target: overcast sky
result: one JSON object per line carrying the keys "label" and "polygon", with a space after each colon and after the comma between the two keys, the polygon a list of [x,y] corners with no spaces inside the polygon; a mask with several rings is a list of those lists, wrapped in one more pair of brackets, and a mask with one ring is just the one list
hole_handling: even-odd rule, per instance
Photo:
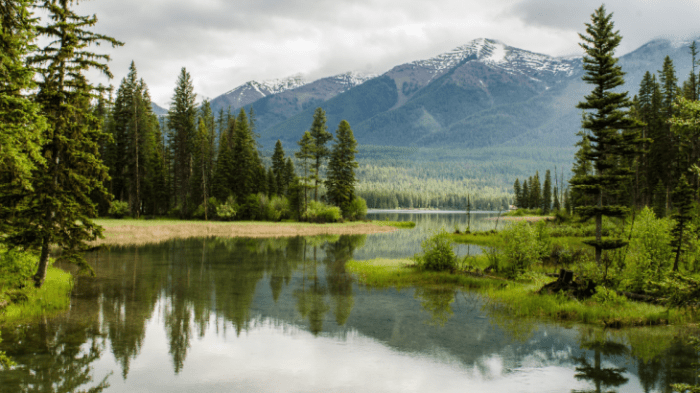
{"label": "overcast sky", "polygon": [[[213,98],[247,81],[281,78],[300,73],[309,80],[351,71],[382,73],[397,65],[419,59],[429,58],[480,37],[497,39],[511,46],[551,55],[581,55],[577,33],[584,31],[584,23],[590,21],[590,14],[602,3],[590,0],[302,0],[82,0],[78,6],[78,14],[95,14],[99,19],[94,31],[122,40],[126,45],[116,49],[100,47],[96,50],[112,55],[110,66],[115,78],[110,82],[116,86],[126,74],[131,60],[135,61],[139,74],[149,87],[154,102],[167,108],[182,66],[190,72],[198,98]],[[683,41],[700,36],[700,0],[612,0],[605,3],[623,37],[618,56],[631,51],[651,40],[660,37]]]}

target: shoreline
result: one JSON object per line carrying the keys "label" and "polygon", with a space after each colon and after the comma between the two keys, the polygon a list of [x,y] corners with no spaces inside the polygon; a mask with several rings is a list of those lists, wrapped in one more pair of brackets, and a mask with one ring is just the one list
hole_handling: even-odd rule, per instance
{"label": "shoreline", "polygon": [[257,238],[307,236],[330,235],[356,235],[392,232],[398,228],[364,222],[336,223],[326,224],[279,222],[255,222],[251,221],[243,222],[164,220],[102,219],[95,219],[96,223],[104,227],[104,239],[100,239],[90,242],[90,246],[115,245],[122,245],[126,246],[159,243],[173,239],[181,239],[197,237],[234,237]]}

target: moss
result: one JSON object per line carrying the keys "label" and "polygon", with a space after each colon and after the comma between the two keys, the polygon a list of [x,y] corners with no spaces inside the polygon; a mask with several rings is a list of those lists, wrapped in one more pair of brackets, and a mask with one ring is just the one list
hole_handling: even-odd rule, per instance
{"label": "moss", "polygon": [[10,294],[2,294],[7,298],[13,297],[16,302],[12,302],[0,311],[0,324],[14,324],[31,320],[60,312],[66,310],[70,304],[70,295],[73,283],[71,274],[55,267],[49,267],[45,281],[42,287],[37,289],[32,286],[27,286],[19,291],[14,291]]}

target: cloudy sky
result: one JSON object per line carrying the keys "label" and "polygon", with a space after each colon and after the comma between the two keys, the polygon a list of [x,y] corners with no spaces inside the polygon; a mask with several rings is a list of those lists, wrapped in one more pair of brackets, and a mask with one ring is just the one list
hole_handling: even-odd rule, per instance
{"label": "cloudy sky", "polygon": [[[213,98],[247,81],[281,78],[300,73],[309,80],[349,71],[383,73],[398,64],[431,57],[480,37],[497,39],[511,46],[551,55],[581,55],[577,33],[582,32],[594,9],[601,5],[600,0],[334,0],[82,0],[78,6],[78,13],[98,15],[96,32],[112,36],[124,42],[125,46],[115,49],[99,47],[98,51],[112,55],[110,66],[115,78],[111,83],[117,85],[126,74],[130,61],[135,61],[139,74],[149,86],[154,103],[168,107],[177,77],[183,66],[190,72],[199,98]],[[700,0],[608,0],[606,6],[623,37],[618,55],[629,52],[652,39],[660,37],[681,40],[700,37]]]}

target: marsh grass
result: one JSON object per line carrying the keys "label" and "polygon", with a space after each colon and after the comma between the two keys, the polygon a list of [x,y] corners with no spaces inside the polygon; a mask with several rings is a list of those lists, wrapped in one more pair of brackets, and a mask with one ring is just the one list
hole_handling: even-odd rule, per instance
{"label": "marsh grass", "polygon": [[372,223],[377,225],[384,226],[389,226],[402,229],[408,229],[415,228],[416,224],[415,222],[411,221],[384,221],[374,220],[376,221],[372,221]]}
{"label": "marsh grass", "polygon": [[349,235],[391,232],[396,228],[377,225],[373,223],[357,222],[322,224],[291,222],[269,222],[249,221],[234,222],[175,220],[167,219],[162,220],[110,219],[96,219],[96,223],[105,227],[105,238],[94,241],[90,245],[140,245],[154,243],[159,243],[176,238],[211,237],[243,237],[254,238],[308,236],[327,235]]}
{"label": "marsh grass", "polygon": [[594,297],[581,301],[562,294],[547,295],[534,293],[542,286],[538,284],[521,284],[511,283],[506,288],[492,289],[488,290],[486,294],[490,301],[490,306],[495,310],[502,310],[513,316],[553,319],[559,321],[579,322],[616,328],[632,326],[647,326],[671,324],[686,324],[697,320],[697,315],[693,312],[688,310],[668,309],[662,306],[625,300],[603,301]]}
{"label": "marsh grass", "polygon": [[407,259],[390,259],[378,258],[364,261],[351,260],[346,264],[346,268],[349,272],[354,273],[361,284],[376,288],[386,288],[393,287],[399,289],[410,287],[443,287],[476,289],[503,285],[503,281],[476,277],[470,275],[445,272],[437,272],[421,270],[416,266],[413,260]]}
{"label": "marsh grass", "polygon": [[42,287],[37,289],[31,285],[27,286],[20,291],[26,296],[26,300],[13,303],[9,305],[0,311],[0,325],[20,323],[35,320],[40,317],[45,317],[68,309],[70,304],[70,295],[73,283],[71,274],[55,267],[49,267],[45,281]]}

